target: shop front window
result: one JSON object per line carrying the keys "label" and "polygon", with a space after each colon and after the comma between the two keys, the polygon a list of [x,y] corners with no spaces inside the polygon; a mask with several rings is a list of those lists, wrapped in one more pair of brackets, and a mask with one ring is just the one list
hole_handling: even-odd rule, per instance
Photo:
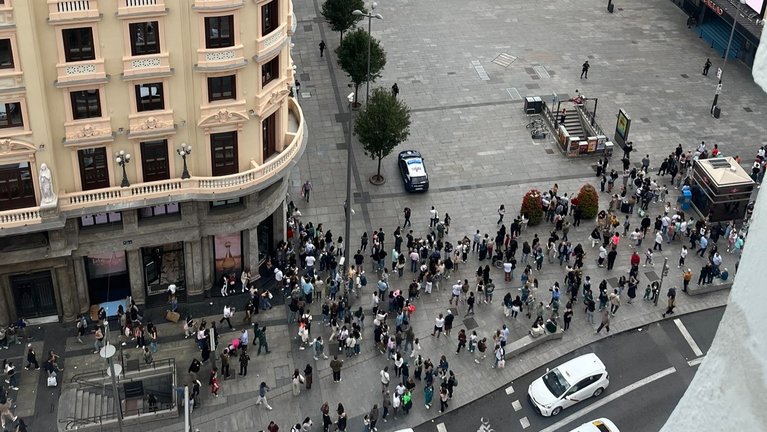
{"label": "shop front window", "polygon": [[162,294],[166,292],[170,284],[175,284],[178,290],[183,290],[185,278],[184,247],[183,242],[175,242],[162,245],[147,247],[141,249],[145,287],[148,295]]}

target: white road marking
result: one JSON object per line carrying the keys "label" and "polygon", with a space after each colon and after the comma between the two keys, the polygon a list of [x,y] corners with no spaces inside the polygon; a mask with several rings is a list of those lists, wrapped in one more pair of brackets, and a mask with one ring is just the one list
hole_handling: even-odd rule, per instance
{"label": "white road marking", "polygon": [[542,430],[539,432],[554,432],[566,426],[581,417],[619,398],[632,391],[642,387],[677,371],[673,366],[638,381],[617,391],[582,409],[572,414]]}
{"label": "white road marking", "polygon": [[513,393],[514,393],[514,391],[513,386],[510,386],[505,389],[506,394],[509,395]]}
{"label": "white road marking", "polygon": [[678,328],[680,332],[685,339],[696,356],[699,357],[703,355],[703,353],[697,344],[680,319],[676,318],[678,319],[674,319],[674,323]]}
{"label": "white road marking", "polygon": [[520,419],[520,423],[523,429],[525,429],[529,427],[530,425],[530,423],[526,416]]}
{"label": "white road marking", "polygon": [[688,365],[692,367],[699,365],[704,360],[705,356],[702,356],[688,361]]}
{"label": "white road marking", "polygon": [[446,427],[444,423],[441,423],[437,425],[437,431],[440,432],[447,432],[447,431]]}
{"label": "white road marking", "polygon": [[518,400],[514,400],[516,401],[512,402],[512,406],[515,412],[521,411],[522,407],[521,403]]}
{"label": "white road marking", "polygon": [[477,153],[478,156],[487,156],[498,155],[506,153],[504,150],[492,150],[488,151],[482,151]]}

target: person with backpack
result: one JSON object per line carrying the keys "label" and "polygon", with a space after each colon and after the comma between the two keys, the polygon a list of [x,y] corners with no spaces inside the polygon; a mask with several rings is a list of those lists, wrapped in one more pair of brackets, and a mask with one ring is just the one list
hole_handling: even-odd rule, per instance
{"label": "person with backpack", "polygon": [[84,344],[82,338],[85,334],[87,330],[88,324],[84,313],[79,316],[76,326],[77,328],[77,339],[80,344]]}

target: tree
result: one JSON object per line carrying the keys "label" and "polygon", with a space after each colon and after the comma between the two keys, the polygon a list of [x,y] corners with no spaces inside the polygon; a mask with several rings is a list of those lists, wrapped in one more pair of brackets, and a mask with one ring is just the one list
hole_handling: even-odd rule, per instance
{"label": "tree", "polygon": [[321,13],[328,23],[333,31],[340,32],[340,40],[343,41],[343,36],[345,32],[354,26],[362,17],[351,14],[355,10],[359,10],[367,14],[363,0],[326,0],[323,4]]}
{"label": "tree", "polygon": [[594,186],[587,183],[582,186],[576,198],[577,204],[580,208],[583,219],[590,219],[595,218],[598,212],[599,204],[599,199],[598,194]]}
{"label": "tree", "polygon": [[410,108],[400,101],[387,89],[377,88],[373,92],[365,110],[361,111],[358,115],[355,122],[355,131],[367,155],[378,162],[377,174],[370,178],[373,183],[380,184],[384,180],[381,174],[381,160],[392,152],[395,147],[408,138],[410,123]]}
{"label": "tree", "polygon": [[[386,56],[384,51],[379,42],[362,29],[358,29],[353,32],[349,33],[336,50],[339,66],[348,74],[354,85],[354,99],[356,105],[358,89],[360,85],[368,81],[373,82],[378,78],[386,63]],[[370,39],[370,77],[367,76],[368,68],[368,42]]]}
{"label": "tree", "polygon": [[536,189],[532,189],[524,195],[520,213],[528,218],[528,225],[533,226],[539,224],[543,217],[542,200],[541,202],[542,197],[541,193]]}

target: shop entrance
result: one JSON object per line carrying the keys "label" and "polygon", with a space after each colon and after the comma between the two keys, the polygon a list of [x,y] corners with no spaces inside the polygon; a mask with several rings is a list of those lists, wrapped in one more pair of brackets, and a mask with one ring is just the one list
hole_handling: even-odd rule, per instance
{"label": "shop entrance", "polygon": [[51,273],[47,270],[28,274],[10,276],[10,283],[16,305],[16,312],[19,317],[30,318],[48,316],[57,314],[57,309]]}
{"label": "shop entrance", "polygon": [[164,294],[170,284],[175,284],[179,290],[183,290],[185,287],[184,283],[185,275],[183,242],[176,242],[172,243],[150,247],[141,248],[143,269],[145,281],[146,291],[148,295]]}
{"label": "shop entrance", "polygon": [[99,304],[112,301],[122,300],[130,295],[130,282],[129,278],[125,250],[120,250],[98,254],[94,254],[84,257],[88,283],[88,287],[91,304]]}

